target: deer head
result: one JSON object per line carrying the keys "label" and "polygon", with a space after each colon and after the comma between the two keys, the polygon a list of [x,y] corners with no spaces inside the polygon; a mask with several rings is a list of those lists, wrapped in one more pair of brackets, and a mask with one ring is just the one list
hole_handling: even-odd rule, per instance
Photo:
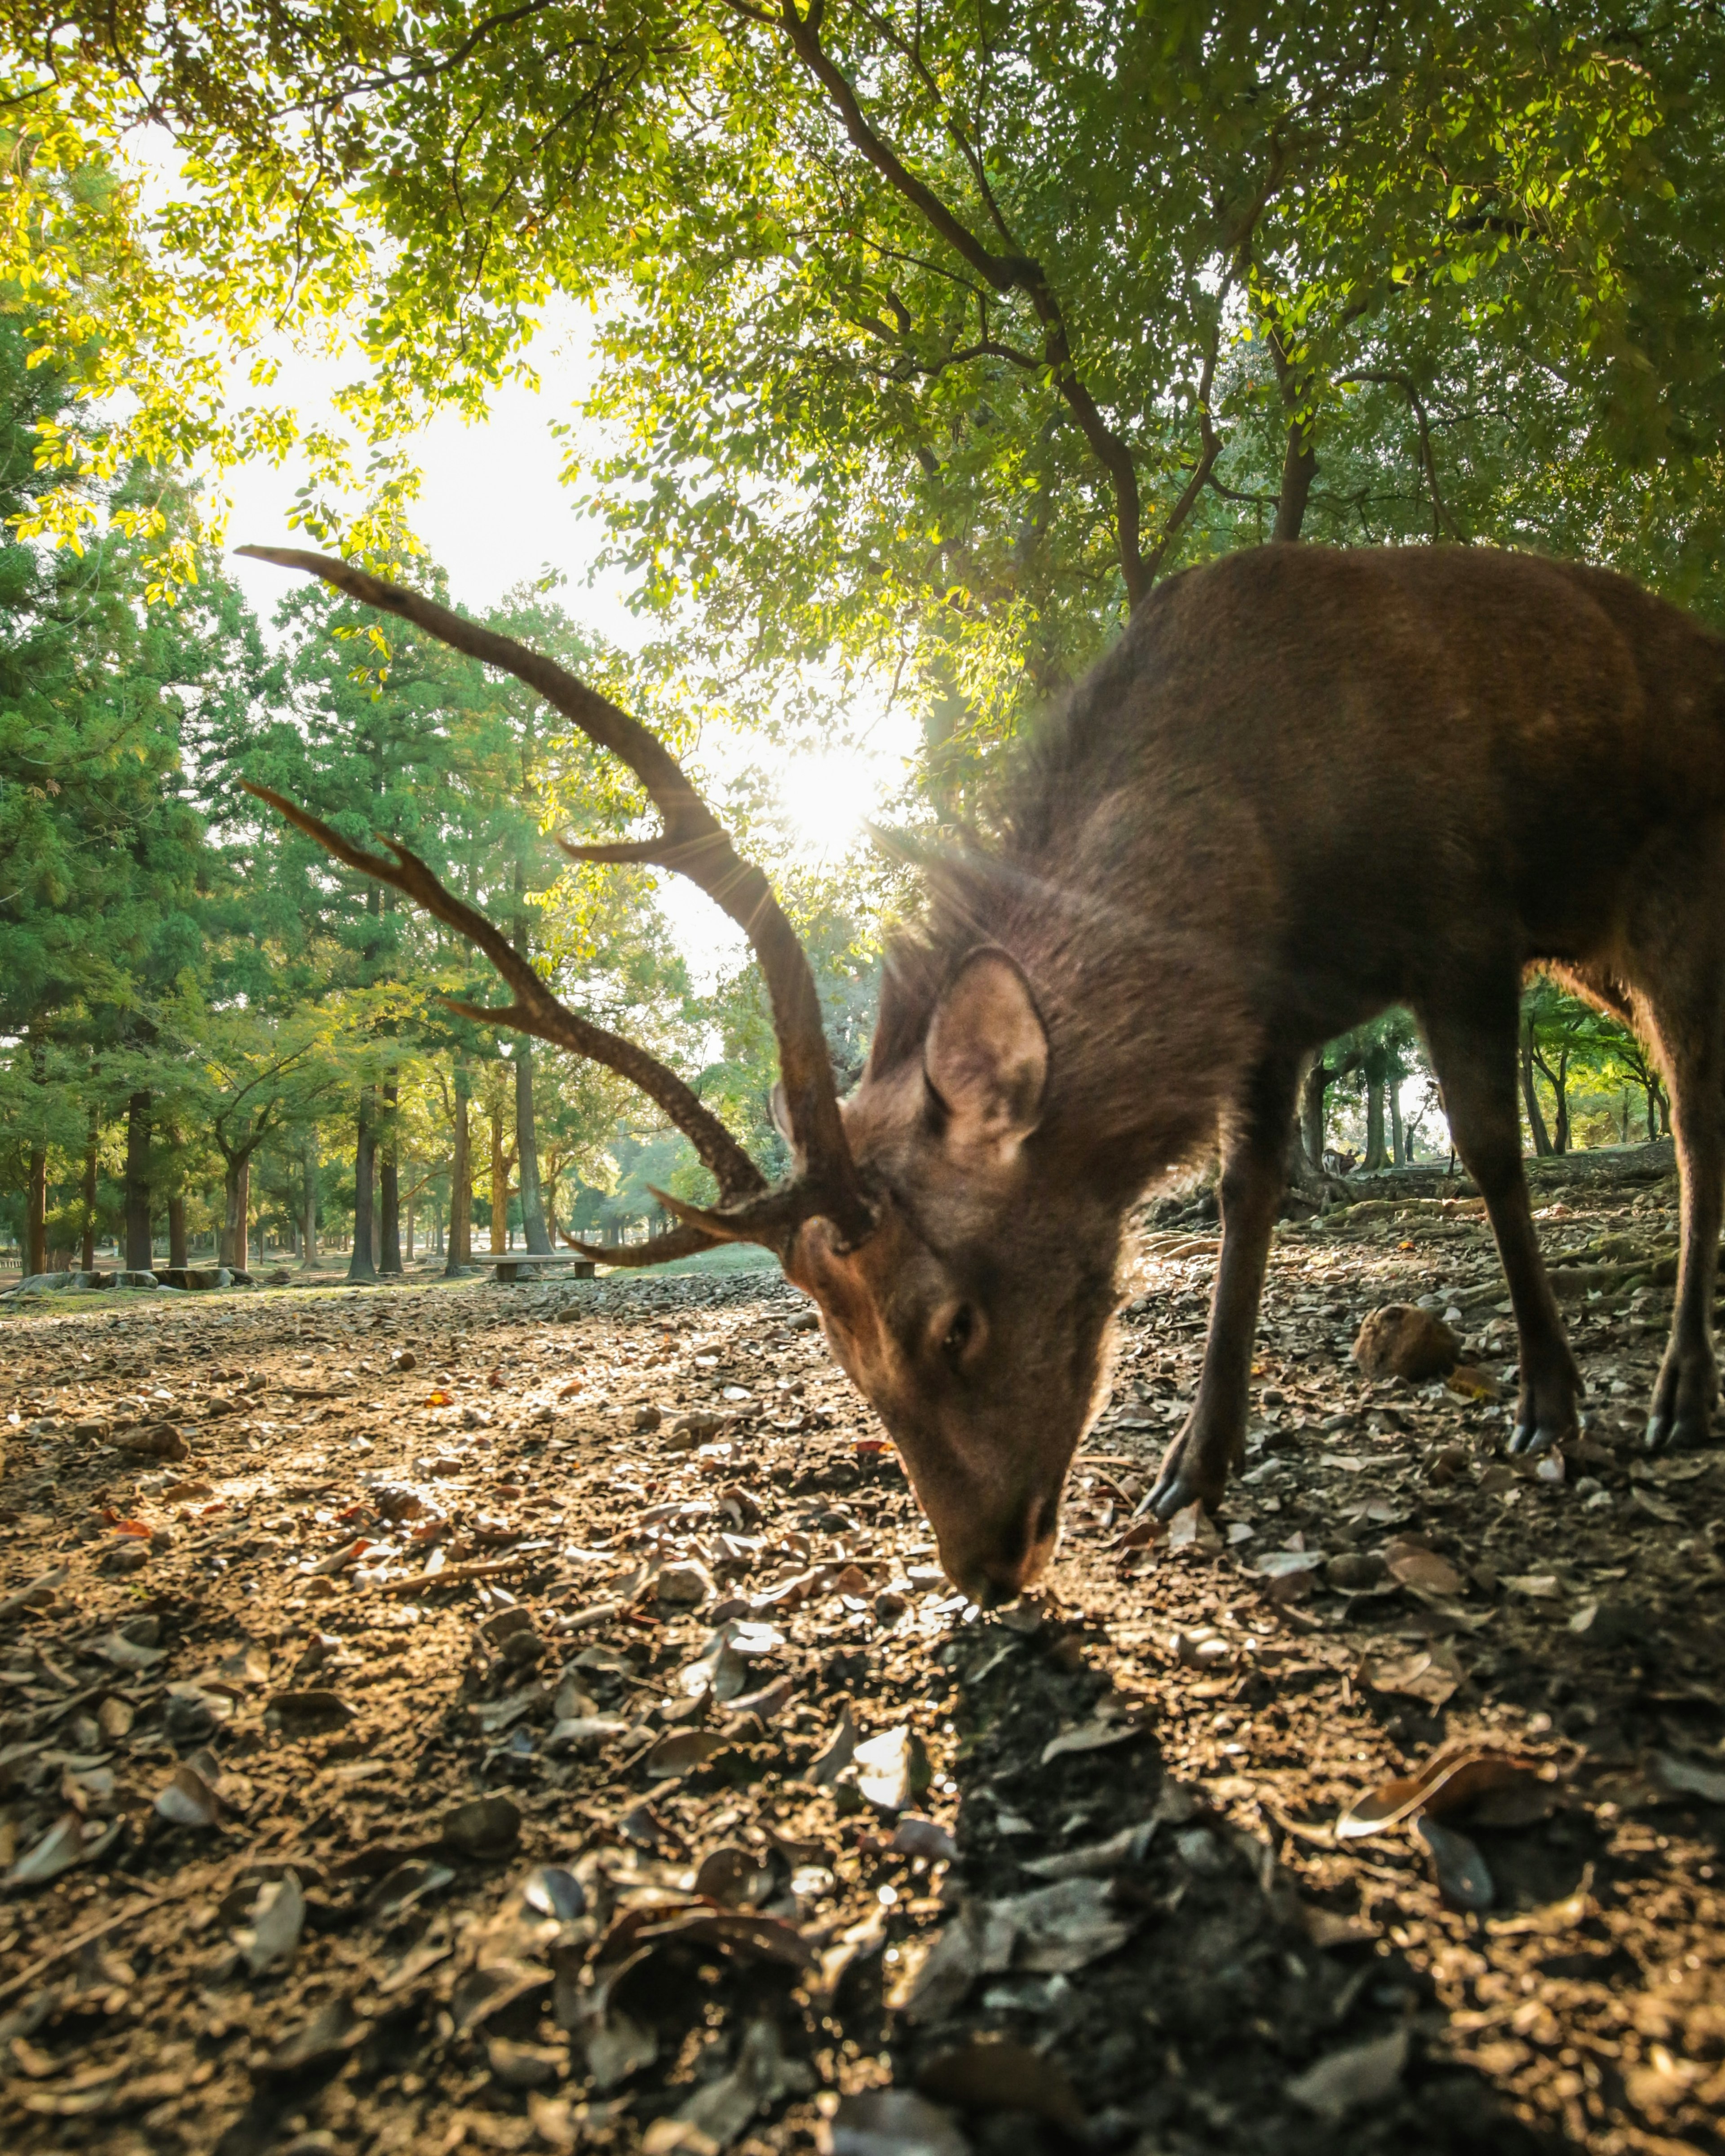
{"label": "deer head", "polygon": [[855,1094],[839,1103],[808,957],[760,869],[743,860],[670,753],[648,728],[550,660],[408,590],[335,559],[296,550],[245,547],[242,553],[310,572],[527,684],[639,776],[665,827],[653,839],[563,848],[577,860],[651,864],[688,875],[744,929],[757,956],[771,1002],[782,1073],[773,1109],[794,1158],[792,1178],[778,1189],[680,1076],[644,1050],[567,1009],[494,924],[444,887],[427,865],[392,839],[386,856],[357,847],[299,806],[259,786],[248,788],[348,866],[396,887],[487,955],[515,998],[501,1008],[451,1004],[460,1015],[526,1032],[617,1070],[685,1133],[718,1184],[719,1203],[703,1209],[655,1192],[680,1224],[666,1235],[623,1250],[575,1246],[614,1264],[649,1265],[737,1240],[767,1246],[819,1306],[828,1344],[896,1442],[954,1583],[981,1601],[1009,1598],[1044,1568],[1057,1541],[1060,1486],[1097,1392],[1114,1291],[1120,1210],[1077,1174],[1060,1173],[1064,1137],[1050,1111],[1050,1040],[1033,986],[1008,952],[980,942],[937,978],[928,952],[904,953],[890,972],[869,1064]]}

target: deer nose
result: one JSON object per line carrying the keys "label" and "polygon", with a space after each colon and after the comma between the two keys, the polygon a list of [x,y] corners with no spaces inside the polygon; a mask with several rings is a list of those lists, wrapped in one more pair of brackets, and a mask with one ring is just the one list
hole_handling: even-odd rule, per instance
{"label": "deer nose", "polygon": [[1058,1537],[1060,1500],[1058,1490],[1045,1498],[1034,1501],[992,1539],[992,1546],[975,1554],[968,1568],[947,1568],[956,1584],[984,1609],[997,1608],[1014,1599],[1046,1567]]}

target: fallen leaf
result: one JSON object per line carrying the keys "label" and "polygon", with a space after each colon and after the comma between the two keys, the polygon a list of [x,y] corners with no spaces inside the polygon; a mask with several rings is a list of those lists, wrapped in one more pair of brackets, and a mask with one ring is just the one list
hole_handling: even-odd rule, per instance
{"label": "fallen leaf", "polygon": [[1222,1537],[1200,1502],[1195,1502],[1169,1517],[1165,1546],[1172,1553],[1191,1550],[1202,1554],[1219,1554],[1225,1547]]}
{"label": "fallen leaf", "polygon": [[266,2071],[278,2076],[297,2075],[346,2055],[356,2048],[369,2031],[370,2023],[357,2018],[349,2000],[340,1997],[328,2003],[307,2021],[282,2038],[268,2056]]}
{"label": "fallen leaf", "polygon": [[1025,1861],[1023,1868],[1034,1876],[1052,1881],[1078,1877],[1106,1877],[1142,1861],[1160,1823],[1154,1818],[1125,1829],[1103,1841],[1055,1853],[1049,1856]]}
{"label": "fallen leaf", "polygon": [[850,1763],[857,1749],[859,1732],[847,1708],[829,1743],[808,1768],[807,1779],[818,1786],[830,1786]]}
{"label": "fallen leaf", "polygon": [[947,2112],[912,2092],[888,2089],[841,2098],[831,2120],[820,2122],[818,2144],[824,2156],[970,2156],[970,2145]]}
{"label": "fallen leaf", "polygon": [[1069,2134],[1082,2135],[1086,2123],[1084,2110],[1068,2077],[1051,2059],[1024,2046],[994,2036],[978,2035],[958,2049],[937,2055],[917,2074],[919,2089],[937,2101],[968,2110],[1016,2112],[1040,2118]]}
{"label": "fallen leaf", "polygon": [[1139,1738],[1145,1733],[1142,1727],[1133,1723],[1096,1720],[1059,1734],[1045,1743],[1040,1758],[1045,1766],[1059,1756],[1106,1748]]}
{"label": "fallen leaf", "polygon": [[1495,1898],[1495,1885],[1481,1851],[1471,1839],[1424,1813],[1416,1818],[1414,1828],[1431,1851],[1439,1887],[1447,1904],[1476,1913],[1490,1907]]}
{"label": "fallen leaf", "polygon": [[1381,2102],[1394,2091],[1406,2067],[1409,2049],[1409,2032],[1403,2027],[1391,2035],[1329,2055],[1288,2084],[1289,2097],[1328,2124],[1337,2124],[1350,2113]]}
{"label": "fallen leaf", "polygon": [[143,1671],[152,1669],[167,1658],[167,1650],[133,1641],[117,1631],[94,1641],[91,1650],[116,1666],[127,1671]]}
{"label": "fallen leaf", "polygon": [[1010,1927],[1014,1938],[1011,1966],[1042,1973],[1071,1973],[1117,1949],[1136,1928],[1136,1917],[1122,1913],[1111,1902],[1110,1881],[1079,1876],[988,1905],[992,1921]]}
{"label": "fallen leaf", "polygon": [[1448,1596],[1460,1593],[1463,1584],[1461,1574],[1448,1560],[1433,1552],[1420,1548],[1403,1548],[1385,1553],[1389,1572],[1398,1584],[1425,1594]]}
{"label": "fallen leaf", "polygon": [[520,1810],[509,1797],[493,1794],[473,1799],[446,1813],[439,1825],[439,1840],[444,1846],[462,1856],[482,1861],[508,1856],[518,1844],[521,1829]]}
{"label": "fallen leaf", "polygon": [[1464,1681],[1466,1674],[1453,1649],[1443,1645],[1365,1665],[1362,1671],[1362,1681],[1372,1690],[1388,1694],[1415,1698],[1434,1711],[1445,1705]]}
{"label": "fallen leaf", "polygon": [[214,1824],[221,1807],[216,1792],[191,1763],[182,1762],[155,1799],[155,1810],[171,1824],[195,1828],[208,1828]]}
{"label": "fallen leaf", "polygon": [[681,1775],[703,1764],[716,1753],[725,1748],[729,1740],[716,1732],[709,1731],[680,1730],[670,1732],[658,1739],[643,1756],[640,1763],[651,1774],[660,1775]]}
{"label": "fallen leaf", "polygon": [[1725,1772],[1674,1753],[1654,1753],[1651,1762],[1656,1781],[1672,1794],[1694,1797],[1707,1804],[1725,1805]]}
{"label": "fallen leaf", "polygon": [[896,1813],[905,1810],[929,1784],[931,1775],[926,1746],[916,1733],[904,1725],[856,1746],[854,1755],[858,1787],[865,1799],[880,1810]]}
{"label": "fallen leaf", "polygon": [[254,1978],[294,1956],[305,1918],[305,1902],[296,1874],[290,1869],[280,1881],[261,1886],[249,1916],[249,1927],[235,1932],[234,1938]]}
{"label": "fallen leaf", "polygon": [[952,1861],[957,1858],[959,1851],[948,1830],[936,1821],[914,1814],[906,1814],[898,1820],[890,1846],[896,1853],[927,1858],[932,1862]]}
{"label": "fallen leaf", "polygon": [[655,2121],[641,2140],[642,2156],[672,2156],[672,2152],[688,2151],[691,2156],[702,2156],[729,2147],[757,2117],[788,2095],[807,2093],[815,2083],[813,2070],[804,2062],[787,2057],[776,2024],[764,2018],[753,2021],[745,2032],[732,2071],[696,2090],[671,2118]]}
{"label": "fallen leaf", "polygon": [[1505,1754],[1460,1748],[1438,1752],[1414,1777],[1395,1778],[1355,1800],[1337,1821],[1333,1832],[1339,1841],[1379,1833],[1407,1820],[1423,1810],[1440,1819],[1459,1811],[1491,1792],[1507,1789],[1538,1779],[1531,1763]]}
{"label": "fallen leaf", "polygon": [[44,1884],[84,1861],[85,1854],[85,1821],[80,1814],[73,1810],[64,1815],[4,1876],[8,1887],[26,1887]]}

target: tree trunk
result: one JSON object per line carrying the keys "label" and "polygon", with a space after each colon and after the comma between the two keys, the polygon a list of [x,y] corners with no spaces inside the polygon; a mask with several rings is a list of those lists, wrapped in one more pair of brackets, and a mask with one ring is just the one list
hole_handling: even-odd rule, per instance
{"label": "tree trunk", "polygon": [[352,1250],[347,1278],[351,1281],[372,1281],[377,1277],[374,1253],[374,1188],[377,1152],[373,1093],[370,1086],[362,1088],[358,1111],[356,1148],[356,1197]]}
{"label": "tree trunk", "polygon": [[45,1147],[32,1147],[28,1160],[23,1276],[28,1277],[46,1271],[46,1222],[47,1155]]}
{"label": "tree trunk", "polygon": [[131,1096],[128,1103],[125,1200],[125,1267],[129,1270],[148,1271],[152,1265],[150,1206],[149,1159],[151,1139],[151,1095],[142,1089]]}
{"label": "tree trunk", "polygon": [[415,1220],[416,1207],[414,1193],[410,1189],[405,1207],[405,1243],[404,1254],[405,1264],[411,1265],[415,1259]]}
{"label": "tree trunk", "polygon": [[183,1192],[176,1192],[168,1200],[167,1210],[170,1266],[182,1268],[189,1263],[185,1200]]}
{"label": "tree trunk", "polygon": [[469,1127],[469,1081],[465,1058],[458,1056],[454,1066],[454,1105],[449,1214],[444,1269],[445,1276],[458,1276],[464,1268],[470,1219],[471,1194],[470,1138]]}
{"label": "tree trunk", "polygon": [[1272,539],[1279,542],[1299,540],[1317,466],[1316,455],[1305,428],[1297,423],[1290,424],[1287,434],[1283,472]]}
{"label": "tree trunk", "polygon": [[234,1269],[247,1270],[249,1257],[248,1215],[249,1212],[250,1153],[227,1161],[224,1176],[224,1215],[218,1252],[218,1264]]}
{"label": "tree trunk", "polygon": [[1392,1163],[1398,1166],[1409,1163],[1401,1108],[1400,1090],[1404,1075],[1398,1062],[1392,1060],[1388,1072],[1387,1088],[1391,1140],[1390,1147]]}
{"label": "tree trunk", "polygon": [[1548,1157],[1553,1150],[1538,1096],[1534,1065],[1532,1021],[1525,1020],[1521,1040],[1520,1068],[1524,1106],[1536,1157]]}
{"label": "tree trunk", "polygon": [[1386,1071],[1385,1060],[1380,1051],[1367,1055],[1364,1065],[1367,1134],[1363,1171],[1369,1173],[1381,1171],[1386,1164],[1384,1095]]}
{"label": "tree trunk", "polygon": [[533,1093],[533,1070],[531,1043],[525,1034],[519,1039],[515,1053],[516,1151],[525,1245],[529,1253],[547,1255],[554,1248],[547,1226],[537,1154]]}
{"label": "tree trunk", "polygon": [[503,1143],[504,1116],[501,1091],[490,1113],[490,1245],[492,1255],[501,1255],[507,1248],[508,1174],[509,1163]]}
{"label": "tree trunk", "polygon": [[1553,1151],[1558,1155],[1565,1155],[1569,1148],[1570,1129],[1568,1105],[1567,1096],[1567,1067],[1568,1051],[1567,1047],[1560,1053],[1557,1073],[1551,1078],[1556,1105],[1555,1122],[1552,1135]]}
{"label": "tree trunk", "polygon": [[399,1276],[403,1273],[400,1235],[399,1173],[396,1131],[398,1090],[397,1081],[392,1077],[383,1086],[382,1091],[387,1129],[379,1169],[380,1243],[379,1272],[383,1275]]}
{"label": "tree trunk", "polygon": [[307,1128],[302,1142],[303,1199],[301,1235],[302,1269],[309,1269],[318,1263],[319,1173],[316,1132],[315,1125]]}
{"label": "tree trunk", "polygon": [[[84,1147],[84,1249],[78,1253],[78,1262],[86,1272],[95,1272],[95,1173],[97,1169],[97,1150],[101,1142],[101,1122],[94,1108],[90,1108],[90,1136]],[[1652,1122],[1651,1111],[1646,1122]]]}
{"label": "tree trunk", "polygon": [[1321,1055],[1315,1059],[1302,1083],[1300,1112],[1301,1138],[1308,1165],[1316,1173],[1322,1173],[1324,1147],[1326,1093],[1332,1075]]}

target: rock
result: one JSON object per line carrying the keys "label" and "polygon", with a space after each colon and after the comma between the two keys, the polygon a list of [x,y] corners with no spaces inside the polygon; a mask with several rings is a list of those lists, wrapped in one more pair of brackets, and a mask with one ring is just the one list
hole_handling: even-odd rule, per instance
{"label": "rock", "polygon": [[238,1286],[249,1287],[256,1286],[257,1282],[249,1271],[238,1268],[233,1268],[230,1274],[230,1284]]}
{"label": "rock", "polygon": [[17,1293],[54,1291],[65,1288],[72,1277],[68,1272],[62,1270],[27,1276],[18,1284]]}
{"label": "rock", "polygon": [[181,1431],[172,1424],[164,1423],[121,1434],[116,1441],[124,1451],[160,1460],[182,1460],[189,1456],[189,1447]]}
{"label": "rock", "polygon": [[1458,1364],[1461,1344],[1453,1329],[1430,1312],[1410,1304],[1391,1304],[1371,1312],[1362,1327],[1353,1349],[1354,1358],[1367,1376],[1377,1379],[1394,1376],[1415,1383],[1445,1376]]}
{"label": "rock", "polygon": [[660,1427],[663,1418],[659,1408],[649,1404],[639,1406],[634,1410],[631,1426],[637,1432],[647,1432],[655,1430]]}
{"label": "rock", "polygon": [[655,1584],[655,1599],[661,1604],[675,1606],[696,1607],[710,1599],[714,1591],[714,1582],[706,1566],[696,1559],[666,1563],[659,1573]]}
{"label": "rock", "polygon": [[153,1271],[126,1270],[116,1272],[114,1276],[114,1285],[117,1287],[139,1289],[155,1289],[158,1285],[157,1276]]}
{"label": "rock", "polygon": [[234,1276],[227,1267],[185,1268],[182,1278],[172,1283],[193,1291],[205,1291],[227,1287],[232,1284]]}
{"label": "rock", "polygon": [[272,1286],[284,1286],[290,1284],[293,1276],[288,1268],[276,1267],[266,1276],[264,1284]]}

